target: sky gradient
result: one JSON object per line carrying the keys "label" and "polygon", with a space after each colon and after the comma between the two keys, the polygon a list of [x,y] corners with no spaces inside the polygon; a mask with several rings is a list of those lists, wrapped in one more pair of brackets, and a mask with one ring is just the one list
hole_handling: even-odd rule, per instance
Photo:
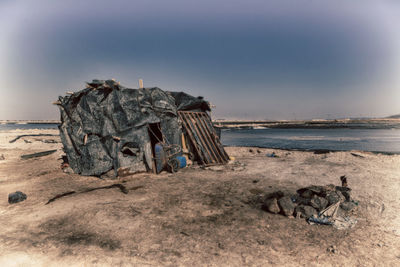
{"label": "sky gradient", "polygon": [[0,75],[0,119],[59,119],[59,111],[51,103],[66,92],[83,89],[85,80],[115,78],[127,87],[137,88],[139,78],[143,79],[146,87],[157,86],[164,90],[183,91],[195,95],[201,95],[216,105],[213,114],[214,118],[261,119],[301,119],[369,116],[378,117],[400,113],[400,1],[300,1],[263,1],[259,0],[241,1],[194,1],[188,0],[98,1],[4,0],[0,2]]}

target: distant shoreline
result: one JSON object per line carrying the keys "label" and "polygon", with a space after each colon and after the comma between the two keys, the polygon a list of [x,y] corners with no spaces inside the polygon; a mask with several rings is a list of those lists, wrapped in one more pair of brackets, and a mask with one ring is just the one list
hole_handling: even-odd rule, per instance
{"label": "distant shoreline", "polygon": [[215,127],[222,129],[256,129],[269,128],[292,129],[331,129],[338,128],[361,129],[400,129],[400,119],[342,119],[338,120],[314,120],[280,121],[239,121],[218,120],[214,121]]}
{"label": "distant shoreline", "polygon": [[56,120],[0,120],[0,124],[60,124],[60,121]]}
{"label": "distant shoreline", "polygon": [[[214,120],[213,122],[215,127],[221,129],[261,129],[265,128],[296,129],[333,129],[337,128],[360,129],[400,129],[400,119],[383,118],[385,119],[347,119],[325,120],[247,120]],[[26,124],[30,125],[41,124],[48,124],[52,125],[61,123],[57,120],[0,120],[0,125],[22,125]]]}

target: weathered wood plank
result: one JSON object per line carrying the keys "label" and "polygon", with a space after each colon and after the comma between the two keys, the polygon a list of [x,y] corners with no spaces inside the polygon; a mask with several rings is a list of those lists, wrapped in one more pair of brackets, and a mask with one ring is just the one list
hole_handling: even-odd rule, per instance
{"label": "weathered wood plank", "polygon": [[49,151],[44,151],[36,153],[23,155],[22,154],[21,159],[27,159],[41,157],[46,156],[52,154],[58,150],[47,150]]}

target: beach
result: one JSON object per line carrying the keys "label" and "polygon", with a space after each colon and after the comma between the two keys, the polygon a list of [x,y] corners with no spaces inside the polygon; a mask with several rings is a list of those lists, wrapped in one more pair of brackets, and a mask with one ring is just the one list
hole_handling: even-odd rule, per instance
{"label": "beach", "polygon": [[[258,266],[274,265],[295,266],[395,266],[400,264],[400,198],[400,156],[358,151],[320,153],[251,147],[226,147],[226,152],[236,159],[227,165],[209,167],[191,166],[173,174],[165,172],[158,175],[145,173],[114,179],[103,179],[62,172],[62,145],[56,129],[24,130],[12,130],[0,132],[0,155],[4,155],[4,160],[0,160],[0,225],[0,266],[34,265],[39,266],[165,265]],[[257,196],[276,191],[295,192],[298,188],[313,185],[339,184],[341,175],[347,175],[353,198],[359,203],[353,215],[357,218],[357,224],[352,229],[340,230],[324,225],[310,225],[303,219],[290,218],[264,211],[252,202]],[[17,191],[22,191],[28,196],[25,201],[14,204],[7,203],[8,194]],[[21,155],[56,149],[55,153],[47,156],[22,160]],[[129,190],[126,194],[116,187],[87,191],[91,189],[113,185],[119,183]],[[39,134],[54,135],[21,138],[12,143],[8,142],[19,135]],[[53,197],[73,191],[78,193],[64,196],[46,204]],[[336,248],[335,253],[327,249],[332,246]],[[265,156],[273,152],[278,156],[272,157]]]}

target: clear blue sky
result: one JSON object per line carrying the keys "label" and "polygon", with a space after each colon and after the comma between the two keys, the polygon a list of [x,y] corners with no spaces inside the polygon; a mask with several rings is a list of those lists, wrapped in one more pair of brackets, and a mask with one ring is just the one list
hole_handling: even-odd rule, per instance
{"label": "clear blue sky", "polygon": [[400,113],[400,1],[383,1],[356,0],[352,1],[278,0],[274,1],[258,0],[236,1],[147,0],[139,1],[70,0],[66,1],[42,0],[1,0],[0,5],[0,93],[0,119],[59,119],[59,111],[50,103],[67,92],[83,89],[85,80],[115,78],[127,87],[138,88],[137,79],[142,78],[146,86],[157,86],[164,90],[185,91],[196,96],[200,94],[217,106],[213,112],[215,118],[262,119],[299,119],[365,116],[384,116]]}

